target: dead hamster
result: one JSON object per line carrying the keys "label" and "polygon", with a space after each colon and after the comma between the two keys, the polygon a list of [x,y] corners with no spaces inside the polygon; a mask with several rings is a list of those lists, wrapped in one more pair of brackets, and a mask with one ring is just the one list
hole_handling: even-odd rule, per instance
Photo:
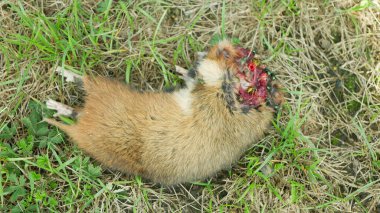
{"label": "dead hamster", "polygon": [[[135,91],[123,83],[101,77],[92,78],[84,77],[83,82],[84,88],[87,94],[84,106],[80,113],[76,125],[65,125],[51,119],[46,119],[47,122],[58,127],[68,134],[72,140],[80,148],[107,167],[127,173],[139,175],[152,181],[167,185],[204,179],[213,175],[217,172],[230,166],[239,159],[244,152],[261,138],[269,127],[273,118],[273,111],[270,107],[263,105],[257,109],[244,107],[239,103],[236,90],[239,82],[235,76],[239,65],[237,61],[239,55],[238,48],[227,41],[223,41],[210,49],[204,58],[200,60],[197,67],[189,73],[184,73],[187,83],[187,87],[171,93],[157,92],[141,92]],[[277,97],[276,102],[280,103],[281,92],[274,90],[270,95]]]}

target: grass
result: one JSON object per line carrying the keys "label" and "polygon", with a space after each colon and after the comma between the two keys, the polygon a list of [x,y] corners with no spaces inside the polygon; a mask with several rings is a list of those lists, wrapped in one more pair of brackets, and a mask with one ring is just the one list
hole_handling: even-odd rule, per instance
{"label": "grass", "polygon": [[[53,3],[49,1],[0,1],[0,158],[0,212],[76,211],[193,212],[228,212],[233,211],[256,212],[300,211],[333,212],[380,212],[380,104],[379,63],[380,47],[378,40],[380,36],[379,3],[375,1],[322,1],[316,2],[276,0],[272,1],[213,1],[208,3],[180,1],[175,2],[159,1],[83,1],[73,0]],[[58,66],[83,74],[110,76],[144,90],[159,90],[179,83],[179,78],[170,72],[177,65],[191,68],[197,51],[202,51],[215,41],[228,36],[235,42],[256,50],[288,91],[287,103],[273,121],[273,127],[263,140],[247,151],[238,164],[210,179],[171,187],[162,187],[139,177],[129,176],[103,168],[70,143],[61,132],[41,121],[43,116],[51,116],[53,112],[46,109],[43,102],[49,98],[75,106],[82,102],[82,93],[72,84],[65,83],[61,77],[54,74],[53,70]]]}

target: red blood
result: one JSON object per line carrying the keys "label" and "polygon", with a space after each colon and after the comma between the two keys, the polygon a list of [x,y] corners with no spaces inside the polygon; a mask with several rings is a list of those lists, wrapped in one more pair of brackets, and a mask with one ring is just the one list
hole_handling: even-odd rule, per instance
{"label": "red blood", "polygon": [[268,74],[264,72],[262,73],[261,73],[258,80],[259,86],[264,87],[266,88],[268,80]]}
{"label": "red blood", "polygon": [[256,68],[255,64],[252,62],[248,64],[248,69],[249,67],[250,71],[254,72]]}
{"label": "red blood", "polygon": [[238,48],[238,53],[241,58],[242,64],[239,70],[236,75],[242,82],[248,82],[249,86],[247,89],[245,84],[244,89],[241,84],[239,90],[239,95],[241,99],[243,104],[255,107],[259,107],[261,105],[265,104],[267,96],[268,74],[264,71],[265,65],[257,65],[253,62],[254,56],[253,52],[252,52],[247,49],[242,48]]}
{"label": "red blood", "polygon": [[265,99],[267,95],[267,92],[266,87],[259,87],[257,90],[257,95],[260,97]]}

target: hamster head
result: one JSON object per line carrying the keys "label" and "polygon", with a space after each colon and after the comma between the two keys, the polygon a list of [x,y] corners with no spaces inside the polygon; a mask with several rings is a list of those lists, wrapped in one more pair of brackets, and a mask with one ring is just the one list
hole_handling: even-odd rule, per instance
{"label": "hamster head", "polygon": [[234,46],[229,40],[223,40],[209,50],[204,59],[200,61],[197,69],[198,73],[197,77],[202,80],[205,86],[222,88],[223,92],[228,93],[231,99],[236,99],[243,106],[257,108],[269,102],[272,106],[280,105],[282,101],[278,98],[275,97],[281,93],[275,88],[280,88],[279,84],[275,82],[273,73],[255,57],[255,53],[248,49],[238,46]]}

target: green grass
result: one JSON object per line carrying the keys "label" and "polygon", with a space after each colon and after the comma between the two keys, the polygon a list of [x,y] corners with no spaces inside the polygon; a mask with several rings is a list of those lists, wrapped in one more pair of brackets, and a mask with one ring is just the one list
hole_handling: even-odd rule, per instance
{"label": "green grass", "polygon": [[[0,198],[2,203],[9,199],[10,205],[3,205],[3,211],[13,210],[11,212],[37,211],[39,208],[58,211],[59,202],[64,202],[69,206],[75,203],[82,203],[82,205],[91,201],[94,197],[93,192],[97,191],[104,190],[105,184],[98,178],[101,174],[101,170],[99,166],[95,166],[90,162],[88,157],[77,155],[79,151],[72,153],[67,147],[63,150],[59,147],[64,141],[63,135],[55,129],[49,129],[46,123],[42,121],[42,115],[47,116],[52,115],[52,112],[47,111],[39,104],[33,101],[29,105],[30,115],[22,119],[23,126],[27,129],[27,135],[12,143],[1,143],[1,155],[2,163],[1,167],[2,179]],[[1,140],[13,138],[16,133],[17,126],[11,125],[10,127],[4,126],[2,131]],[[66,182],[65,187],[59,188],[58,186],[60,182]],[[72,174],[77,176],[76,180],[71,179]],[[45,173],[51,174],[45,177]],[[38,153],[34,152],[39,149]]]}
{"label": "green grass", "polygon": [[[93,2],[72,1],[54,5],[39,1],[1,1],[0,6],[1,16],[0,23],[0,168],[0,212],[76,212],[151,211],[158,212],[185,211],[225,212],[236,211],[253,212],[310,211],[379,212],[380,165],[379,122],[379,74],[376,57],[379,53],[377,25],[380,19],[373,15],[378,9],[373,1],[364,1],[358,4],[350,1],[343,2],[263,1],[222,1],[199,4],[180,1],[175,4],[164,1],[120,1],[104,0]],[[129,176],[105,169],[72,144],[60,131],[42,122],[42,117],[50,117],[54,113],[46,109],[44,102],[48,97],[75,106],[81,103],[82,92],[72,84],[65,83],[63,78],[53,73],[58,65],[79,74],[110,76],[144,90],[158,90],[178,84],[181,80],[172,72],[175,64],[188,68],[194,65],[196,52],[201,51],[223,38],[232,38],[233,42],[256,50],[277,76],[288,92],[287,102],[273,121],[273,127],[263,139],[249,150],[234,167],[208,179],[173,187],[162,187],[140,177]]]}

